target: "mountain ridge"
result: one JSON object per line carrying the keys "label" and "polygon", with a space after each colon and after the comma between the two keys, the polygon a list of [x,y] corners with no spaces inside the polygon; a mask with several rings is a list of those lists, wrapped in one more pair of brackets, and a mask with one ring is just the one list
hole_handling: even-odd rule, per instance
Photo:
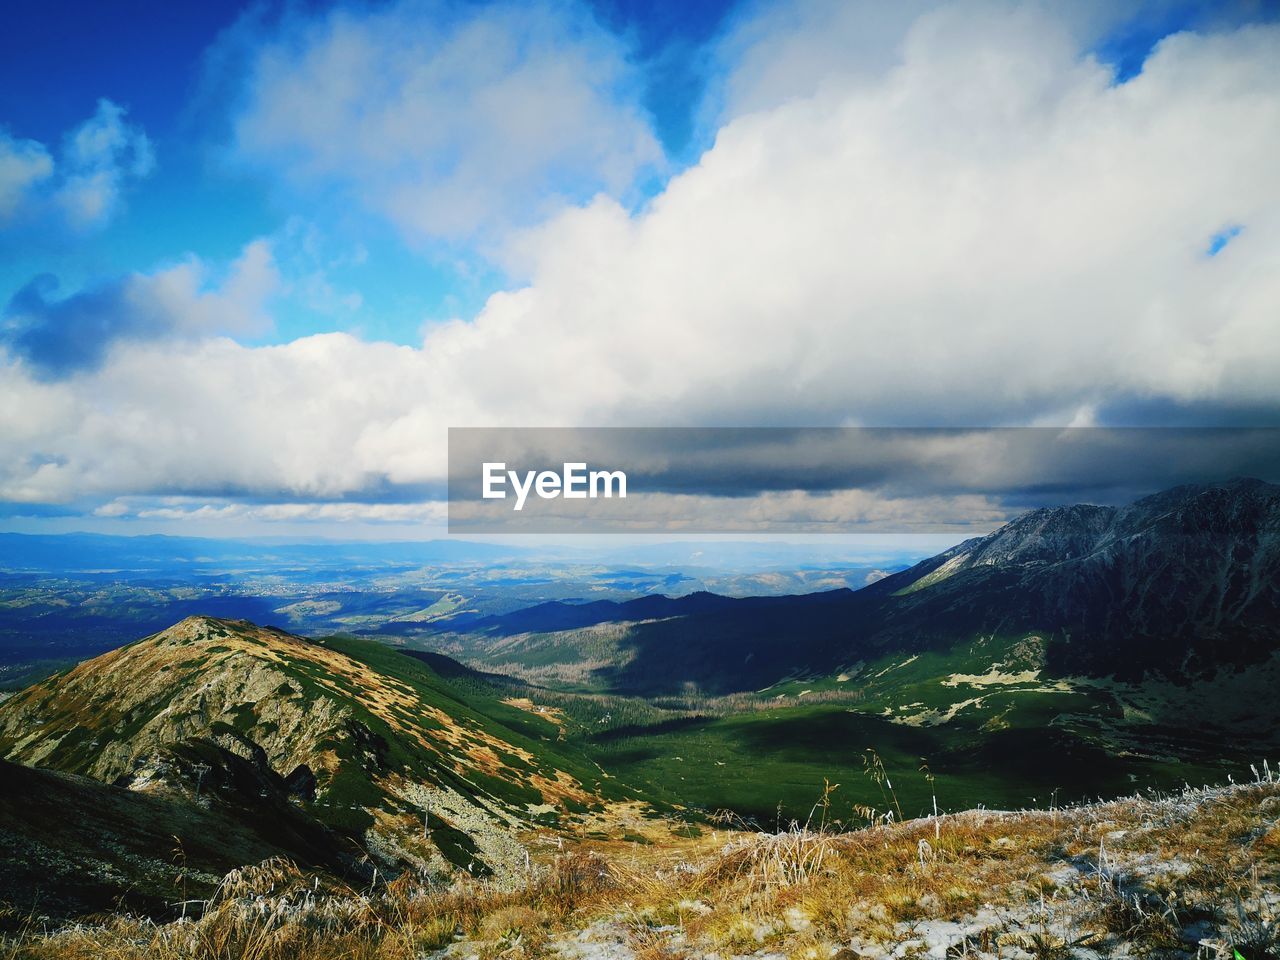
{"label": "mountain ridge", "polygon": [[[406,865],[439,870],[457,865],[501,873],[522,861],[513,828],[579,814],[601,803],[605,780],[599,770],[555,746],[555,727],[495,703],[490,716],[467,703],[427,665],[381,646],[357,641],[315,641],[244,622],[194,617],[32,686],[0,704],[0,756],[141,791],[241,806],[246,783],[265,797],[278,795],[321,825],[351,839],[387,870]],[[421,834],[425,810],[432,810],[429,837]]]}
{"label": "mountain ridge", "polygon": [[585,682],[617,693],[664,694],[694,686],[712,694],[756,690],[789,677],[831,675],[894,650],[913,653],[946,648],[996,634],[1044,639],[1044,668],[1054,675],[1187,677],[1223,667],[1261,662],[1280,645],[1280,486],[1245,477],[1217,484],[1177,486],[1121,506],[1072,505],[1030,511],[984,537],[974,538],[859,590],[716,602],[685,612],[672,600],[663,619],[614,622],[636,609],[620,604],[577,612],[584,622],[558,632],[517,612],[479,624],[442,624],[435,628],[443,649],[489,670],[590,660],[599,664]]}

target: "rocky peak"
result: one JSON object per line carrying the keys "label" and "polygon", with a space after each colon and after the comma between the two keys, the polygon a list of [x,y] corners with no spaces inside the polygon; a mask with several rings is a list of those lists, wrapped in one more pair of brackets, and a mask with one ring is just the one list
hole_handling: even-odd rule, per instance
{"label": "rocky peak", "polygon": [[1115,518],[1116,510],[1111,507],[1079,504],[1065,507],[1037,509],[1016,519],[975,544],[968,554],[969,565],[1035,565],[1056,563],[1088,555],[1102,542]]}
{"label": "rocky peak", "polygon": [[947,564],[950,574],[966,568],[984,566],[1023,568],[1077,561],[1137,537],[1146,538],[1149,547],[1158,541],[1184,537],[1209,542],[1242,536],[1252,539],[1280,530],[1280,486],[1253,479],[1241,478],[1217,484],[1180,486],[1119,507],[1083,504],[1034,510],[1011,521],[988,536],[962,544]]}

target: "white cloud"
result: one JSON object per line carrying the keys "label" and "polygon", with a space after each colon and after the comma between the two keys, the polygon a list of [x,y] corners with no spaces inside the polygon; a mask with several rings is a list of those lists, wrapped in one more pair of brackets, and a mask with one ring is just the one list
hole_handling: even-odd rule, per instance
{"label": "white cloud", "polygon": [[101,226],[111,218],[118,207],[124,186],[130,181],[145,178],[154,170],[155,160],[150,141],[140,128],[126,122],[126,109],[109,100],[100,99],[94,116],[68,135],[63,151],[60,168],[65,178],[53,197],[72,227],[83,230]]}
{"label": "white cloud", "polygon": [[[1104,67],[1075,55],[1063,32],[1035,17],[990,21],[963,7],[926,14],[905,38],[902,62],[872,84],[835,85],[730,122],[697,167],[675,179],[646,216],[633,218],[608,201],[566,216],[535,234],[529,244],[530,288],[493,301],[475,324],[455,334],[479,347],[458,355],[478,360],[470,373],[497,388],[479,360],[504,341],[558,346],[525,368],[538,374],[505,380],[511,390],[541,401],[571,382],[560,416],[587,409],[601,422],[660,420],[673,408],[693,419],[738,422],[862,420],[908,422],[1068,419],[1078,407],[1126,397],[1275,404],[1280,340],[1273,335],[1280,278],[1267,266],[1280,246],[1280,177],[1273,162],[1280,140],[1280,33],[1260,28],[1218,37],[1177,36],[1163,43],[1142,75],[1117,88]],[[1248,224],[1225,256],[1205,257],[1209,237],[1227,223]]]}
{"label": "white cloud", "polygon": [[35,186],[50,177],[53,171],[53,160],[45,147],[37,141],[16,139],[0,129],[0,225],[13,216]]}
{"label": "white cloud", "polygon": [[873,0],[796,0],[751,5],[718,42],[712,58],[721,66],[709,98],[720,122],[749,113],[774,108],[791,100],[811,97],[826,88],[852,89],[876,84],[901,61],[908,38],[929,15],[961,9],[965,19],[996,32],[1018,22],[1057,37],[1074,51],[1091,50],[1118,34],[1139,37],[1149,25],[1196,19],[1204,25],[1222,29],[1248,21],[1259,13],[1252,0],[1225,0],[1193,11],[1178,0],[1073,0],[1069,5],[1051,0],[970,0],[962,5],[950,0],[901,0],[892,4]]}
{"label": "white cloud", "polygon": [[[384,419],[421,388],[426,371],[420,351],[386,344],[365,344],[343,333],[309,337],[281,346],[249,348],[224,338],[194,342],[152,341],[120,344],[97,370],[55,385],[29,380],[12,367],[6,379],[12,400],[0,409],[0,496],[13,500],[66,499],[76,495],[221,489],[288,491],[296,496],[335,496],[376,482],[378,474],[354,449],[366,424]],[[22,427],[26,399],[60,411],[57,418],[46,415],[42,430],[36,435]],[[423,441],[443,456],[438,437]]]}
{"label": "white cloud", "polygon": [[[1166,39],[1138,77],[1121,86],[1042,11],[997,18],[988,8],[962,5],[927,12],[904,35],[899,59],[870,78],[822,83],[816,91],[738,115],[721,129],[714,147],[639,215],[604,197],[553,219],[508,248],[507,257],[531,278],[528,287],[495,295],[475,318],[433,327],[419,349],[326,334],[259,349],[220,339],[121,343],[100,368],[52,386],[11,367],[0,383],[0,495],[13,500],[218,489],[297,498],[354,495],[385,483],[427,483],[443,476],[446,426],[645,423],[1066,423],[1135,402],[1280,410],[1279,272],[1280,233],[1280,30],[1270,27]],[[356,142],[369,121],[339,98],[332,135]],[[1206,255],[1211,236],[1234,223],[1245,228],[1218,256]],[[403,83],[394,63],[387,68],[393,91]]]}
{"label": "white cloud", "polygon": [[217,333],[233,335],[256,334],[271,328],[271,318],[266,309],[268,302],[280,287],[281,281],[270,240],[260,238],[249,243],[229,266],[217,286],[211,283],[213,272],[205,261],[192,257],[148,275],[135,275],[127,285],[128,308],[140,314],[155,313],[164,317],[163,327],[169,332],[190,337]]}
{"label": "white cloud", "polygon": [[468,10],[406,0],[374,11],[335,10],[315,20],[288,20],[280,33],[252,53],[246,103],[234,126],[239,155],[290,185],[340,186],[414,237],[475,238],[510,225],[531,223],[567,200],[587,199],[596,190],[627,191],[639,170],[660,160],[660,151],[635,101],[635,85],[617,41],[594,24],[586,12],[568,4],[497,4]]}
{"label": "white cloud", "polygon": [[99,99],[94,116],[66,134],[57,162],[45,145],[33,140],[16,140],[0,129],[0,227],[13,218],[23,207],[29,206],[33,217],[54,215],[74,231],[85,231],[104,227],[118,211],[127,185],[150,176],[156,164],[151,142],[141,128],[126,121],[127,109],[107,99]]}

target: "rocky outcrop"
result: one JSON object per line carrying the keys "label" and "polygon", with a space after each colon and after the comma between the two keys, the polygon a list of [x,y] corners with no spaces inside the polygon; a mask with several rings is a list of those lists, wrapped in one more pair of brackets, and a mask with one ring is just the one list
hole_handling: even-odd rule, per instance
{"label": "rocky outcrop", "polygon": [[1050,671],[1091,675],[1193,677],[1227,666],[1246,666],[1261,662],[1280,647],[1280,487],[1251,479],[1220,484],[1176,488],[1119,508],[1078,506],[1033,511],[983,538],[969,541],[939,557],[875,584],[865,592],[880,599],[877,607],[869,610],[870,639],[879,646],[901,641],[907,634],[945,640],[999,632],[1016,635],[1034,632],[1048,638],[1046,662]]}

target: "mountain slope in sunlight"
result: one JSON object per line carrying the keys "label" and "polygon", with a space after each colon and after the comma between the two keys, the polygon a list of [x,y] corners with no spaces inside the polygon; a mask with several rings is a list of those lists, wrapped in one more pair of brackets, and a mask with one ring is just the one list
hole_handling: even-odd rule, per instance
{"label": "mountain slope in sunlight", "polygon": [[450,864],[481,872],[509,872],[524,859],[514,833],[532,824],[561,825],[618,794],[597,768],[556,743],[558,731],[551,723],[498,703],[470,704],[424,663],[372,643],[346,640],[314,641],[244,622],[192,616],[173,627],[32,686],[0,705],[0,755],[22,764],[89,776],[99,781],[203,804],[239,804],[246,819],[255,817],[252,800],[279,794],[318,823],[352,838],[376,863],[445,870]]}

